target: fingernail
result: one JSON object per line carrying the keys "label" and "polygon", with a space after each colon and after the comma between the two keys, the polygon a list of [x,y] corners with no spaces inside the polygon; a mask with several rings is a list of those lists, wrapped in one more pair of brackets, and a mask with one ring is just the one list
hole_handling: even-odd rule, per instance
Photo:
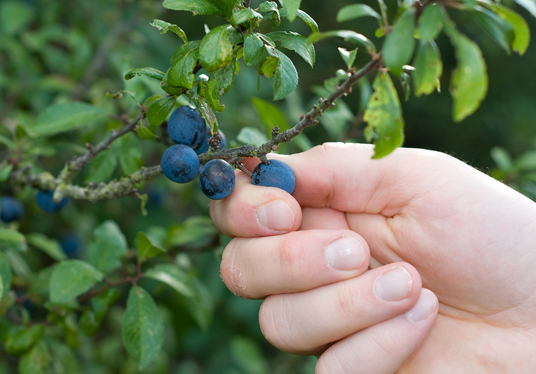
{"label": "fingernail", "polygon": [[374,294],[381,300],[386,301],[401,301],[406,299],[410,296],[412,285],[412,279],[408,271],[404,268],[399,266],[380,276],[375,281],[373,287]]}
{"label": "fingernail", "polygon": [[365,250],[359,241],[351,237],[344,237],[330,243],[326,248],[325,255],[328,266],[335,270],[355,270],[359,268],[365,259]]}
{"label": "fingernail", "polygon": [[416,323],[424,320],[428,318],[434,314],[437,307],[437,298],[430,290],[426,289],[422,289],[420,296],[417,302],[410,310],[405,313],[406,318],[411,322]]}
{"label": "fingernail", "polygon": [[282,200],[275,200],[261,206],[257,212],[257,217],[260,224],[268,229],[276,231],[287,231],[291,230],[294,224],[294,214],[290,207]]}

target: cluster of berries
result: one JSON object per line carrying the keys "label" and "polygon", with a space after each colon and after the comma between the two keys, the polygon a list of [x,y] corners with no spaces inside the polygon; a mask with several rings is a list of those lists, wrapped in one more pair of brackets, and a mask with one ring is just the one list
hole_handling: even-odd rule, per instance
{"label": "cluster of berries", "polygon": [[[216,136],[212,136],[210,129],[197,109],[191,106],[181,106],[172,113],[168,122],[168,132],[171,139],[176,144],[166,150],[161,161],[162,169],[167,178],[176,183],[187,183],[194,179],[199,171],[199,182],[202,192],[212,200],[219,200],[228,196],[233,190],[235,183],[235,173],[230,164],[220,159],[214,159],[205,164],[201,171],[198,156],[210,149],[209,141],[216,142],[216,149],[219,141],[219,148],[225,148],[225,137],[220,130]],[[256,185],[281,188],[289,193],[293,192],[295,185],[295,176],[293,170],[285,163],[272,159],[268,164],[260,163],[255,169],[252,176],[252,183]]]}
{"label": "cluster of berries", "polygon": [[[0,220],[5,223],[9,223],[21,219],[24,214],[24,208],[21,202],[16,198],[9,196],[5,196],[0,199]],[[44,211],[50,213],[58,213],[68,202],[68,198],[63,198],[61,202],[57,203],[53,200],[53,192],[49,191],[39,190],[35,197],[37,205]]]}

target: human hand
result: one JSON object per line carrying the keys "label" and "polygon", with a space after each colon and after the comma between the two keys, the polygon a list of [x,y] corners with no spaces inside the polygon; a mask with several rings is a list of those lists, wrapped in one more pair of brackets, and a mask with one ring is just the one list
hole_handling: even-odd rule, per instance
{"label": "human hand", "polygon": [[[299,154],[280,158],[296,172],[296,189],[292,196],[278,189],[252,186],[246,176],[238,172],[236,189],[228,198],[211,204],[211,215],[222,232],[235,237],[224,252],[221,269],[223,278],[228,287],[240,296],[265,299],[260,312],[260,326],[266,338],[277,347],[288,352],[320,355],[316,373],[390,373],[395,372],[428,373],[535,372],[536,274],[532,270],[536,264],[536,204],[511,189],[453,158],[436,152],[400,148],[382,160],[371,160],[372,148],[364,145],[327,144]],[[343,261],[336,261],[325,249],[341,238]],[[390,274],[382,279],[396,278],[394,283],[377,281],[382,274]],[[435,295],[420,286],[433,291],[440,301],[438,317]],[[364,260],[360,260],[358,254],[360,246],[364,252]]]}

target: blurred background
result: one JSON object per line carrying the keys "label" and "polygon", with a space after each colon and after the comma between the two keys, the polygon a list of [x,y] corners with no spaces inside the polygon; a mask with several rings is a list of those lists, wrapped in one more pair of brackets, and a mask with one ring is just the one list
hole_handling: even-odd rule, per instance
{"label": "blurred background", "polygon": [[[153,95],[162,94],[158,82],[145,77],[124,81],[124,74],[134,68],[150,66],[166,72],[171,56],[182,43],[171,31],[163,35],[149,23],[155,18],[179,25],[192,41],[203,38],[205,23],[210,28],[225,23],[221,18],[197,16],[163,9],[161,1],[147,0],[54,0],[0,0],[0,135],[17,137],[21,156],[32,161],[38,170],[48,170],[56,176],[66,161],[84,151],[85,142],[94,144],[105,138],[108,131],[121,125],[120,115],[134,116],[138,114],[136,104],[127,98],[115,101],[104,96],[124,89],[134,92],[140,102]],[[157,361],[145,369],[143,373],[314,373],[315,358],[294,356],[279,352],[266,343],[258,327],[257,314],[261,301],[243,300],[230,294],[219,277],[219,261],[222,250],[229,239],[220,235],[208,217],[208,201],[194,183],[179,186],[161,176],[143,185],[143,192],[148,194],[147,215],[141,216],[138,199],[126,198],[95,203],[72,201],[60,214],[50,215],[38,210],[34,201],[35,191],[30,188],[13,188],[5,183],[0,185],[0,195],[16,195],[24,204],[26,213],[19,226],[22,233],[40,232],[62,243],[64,251],[72,258],[84,258],[84,249],[97,225],[106,220],[117,222],[131,247],[138,231],[148,232],[172,248],[178,262],[197,275],[206,286],[212,300],[203,317],[196,318],[187,301],[172,296],[170,291],[149,282],[142,285],[151,290],[168,321],[164,349]],[[484,102],[475,114],[457,124],[452,121],[452,101],[448,92],[450,75],[456,64],[453,48],[443,33],[437,40],[445,66],[440,93],[404,101],[400,82],[394,82],[400,93],[406,126],[405,146],[424,148],[446,152],[506,182],[532,198],[536,197],[536,45],[532,43],[524,56],[508,55],[466,13],[448,9],[460,30],[480,45],[488,67],[489,91]],[[314,70],[292,51],[288,54],[296,65],[300,79],[297,91],[284,100],[275,103],[291,127],[324,93],[323,82],[345,66],[336,47],[354,48],[341,40],[329,39],[317,43],[317,60]],[[227,109],[216,117],[230,145],[238,145],[235,139],[241,128],[247,126],[266,131],[251,99],[255,97],[271,102],[273,82],[263,78],[257,91],[257,70],[243,65],[233,88],[221,101]],[[120,330],[122,308],[116,306],[109,313],[102,331],[90,339],[81,334],[77,356],[84,373],[138,373],[122,344]],[[73,100],[85,101],[107,109],[116,119],[46,139],[25,140],[24,125],[32,122],[48,105]],[[320,125],[306,129],[303,140],[282,146],[283,153],[293,153],[327,141],[363,142],[363,98],[357,88],[331,113],[326,113]],[[382,41],[373,36],[378,25],[372,17],[337,24],[337,10],[353,1],[302,0],[301,8],[316,20],[321,31],[348,29],[364,34],[380,47]],[[75,183],[99,182],[121,176],[123,172],[115,165],[105,170],[100,163],[93,162],[76,178]],[[157,165],[166,145],[156,141],[143,141],[140,152],[143,166]],[[51,259],[34,253],[26,256],[27,270],[36,278]],[[291,24],[285,19],[278,29],[310,34],[309,26],[297,19]],[[0,350],[0,373],[13,373],[17,362]],[[535,37],[536,20],[527,12],[513,3],[507,2],[526,19]],[[396,13],[396,1],[387,1],[391,23]],[[367,63],[367,54],[358,52],[357,67]],[[36,301],[46,298],[45,290],[33,290]],[[30,305],[30,312],[39,315],[39,307]],[[365,1],[374,9],[379,10],[376,1]],[[0,156],[6,156],[4,145],[0,144]]]}

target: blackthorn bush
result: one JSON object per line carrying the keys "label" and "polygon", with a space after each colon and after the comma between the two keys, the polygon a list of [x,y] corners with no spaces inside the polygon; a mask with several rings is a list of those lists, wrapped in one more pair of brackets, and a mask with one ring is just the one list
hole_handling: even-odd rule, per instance
{"label": "blackthorn bush", "polygon": [[198,110],[191,106],[181,106],[174,111],[171,115],[168,122],[168,132],[171,140],[177,144],[183,144],[192,147],[199,145],[205,137],[207,131],[207,127],[203,118]]}
{"label": "blackthorn bush", "polygon": [[286,163],[276,160],[270,160],[269,164],[260,163],[255,167],[252,177],[252,183],[256,185],[271,187],[276,187],[282,189],[291,194],[294,190],[295,186],[295,175],[292,169]]}
{"label": "blackthorn bush", "polygon": [[161,163],[162,169],[167,178],[176,183],[186,183],[194,179],[197,174],[198,174],[200,165],[198,157],[192,148],[186,145],[180,144],[172,146],[166,150],[162,158]]}
{"label": "blackthorn bush", "polygon": [[18,220],[22,217],[24,213],[24,209],[20,201],[15,198],[9,196],[5,196],[0,199],[1,210],[0,214],[0,218],[3,222],[8,223]]}
{"label": "blackthorn bush", "polygon": [[63,209],[68,202],[69,198],[64,198],[57,204],[53,199],[53,191],[49,191],[39,190],[36,196],[36,201],[38,206],[44,211],[50,213],[56,213]]}
{"label": "blackthorn bush", "polygon": [[200,187],[203,193],[212,200],[220,200],[228,196],[233,190],[235,183],[235,174],[233,169],[229,163],[220,159],[213,159],[206,164],[201,171],[199,181]]}

